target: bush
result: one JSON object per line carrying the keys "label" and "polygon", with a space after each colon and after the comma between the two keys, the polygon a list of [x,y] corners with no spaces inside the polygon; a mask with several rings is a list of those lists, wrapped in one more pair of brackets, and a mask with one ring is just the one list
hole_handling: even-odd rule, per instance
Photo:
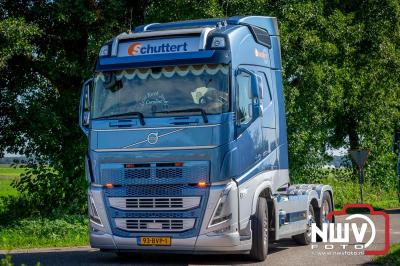
{"label": "bush", "polygon": [[385,265],[389,266],[394,265],[400,265],[400,244],[394,244],[393,247],[392,245],[388,254],[384,256],[379,256],[374,258],[374,262],[377,264],[381,265]]}
{"label": "bush", "polygon": [[[305,170],[292,173],[292,183],[317,183],[331,185],[334,192],[334,197],[335,207],[340,209],[345,203],[355,203],[360,202],[360,194],[357,174],[351,169],[347,168],[333,169],[310,168]],[[371,180],[367,174],[363,185],[364,203],[370,203],[376,208],[393,208],[398,206],[398,202],[396,194],[396,182],[393,180],[387,183],[392,185],[383,186],[375,185],[372,179]]]}
{"label": "bush", "polygon": [[0,227],[0,249],[26,248],[49,247],[84,246],[88,244],[88,219],[86,216],[74,215],[64,215],[59,217],[47,218],[39,217],[19,220],[5,226]]}

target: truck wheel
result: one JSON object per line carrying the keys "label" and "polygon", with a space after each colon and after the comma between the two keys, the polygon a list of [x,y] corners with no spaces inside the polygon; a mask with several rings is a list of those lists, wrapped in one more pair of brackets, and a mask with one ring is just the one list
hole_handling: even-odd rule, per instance
{"label": "truck wheel", "polygon": [[[318,228],[322,229],[322,224],[327,223],[328,223],[329,225],[330,221],[326,219],[327,214],[333,210],[332,201],[331,196],[329,192],[325,191],[323,194],[321,208],[319,208],[319,212],[317,214],[316,219],[317,217],[316,221]],[[318,234],[317,236],[317,241],[320,242],[323,240],[321,238]]]}
{"label": "truck wheel", "polygon": [[302,245],[309,245],[311,242],[311,224],[314,223],[315,223],[315,214],[313,206],[312,206],[310,202],[309,209],[307,219],[307,229],[304,233],[292,236],[292,238],[297,244]]}
{"label": "truck wheel", "polygon": [[255,260],[259,261],[263,261],[266,259],[268,250],[268,236],[269,238],[268,231],[269,227],[268,220],[268,210],[267,203],[265,198],[259,197],[257,204],[257,209],[255,215],[251,220],[252,236],[252,247],[250,253],[250,257]]}

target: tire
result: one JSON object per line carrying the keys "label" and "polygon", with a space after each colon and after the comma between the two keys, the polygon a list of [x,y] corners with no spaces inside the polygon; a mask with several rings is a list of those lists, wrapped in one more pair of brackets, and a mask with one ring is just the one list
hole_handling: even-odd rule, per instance
{"label": "tire", "polygon": [[[326,215],[333,210],[333,206],[331,196],[329,192],[325,191],[323,194],[321,208],[319,208],[319,209],[316,216],[316,223],[319,229],[320,228],[322,231],[322,224],[327,223],[328,223],[329,225],[330,221],[326,220]],[[317,240],[318,242],[322,242],[322,238],[318,235],[317,236]]]}
{"label": "tire", "polygon": [[304,233],[292,236],[292,238],[297,244],[302,245],[309,245],[311,242],[311,223],[314,223],[315,221],[315,212],[313,207],[311,203],[310,203],[308,212],[307,221],[307,229]]}
{"label": "tire", "polygon": [[269,227],[268,220],[268,210],[267,203],[265,198],[259,197],[257,203],[257,209],[255,214],[251,221],[252,235],[252,247],[250,253],[250,258],[257,261],[263,261],[266,259],[268,251],[268,236],[269,238],[268,231]]}

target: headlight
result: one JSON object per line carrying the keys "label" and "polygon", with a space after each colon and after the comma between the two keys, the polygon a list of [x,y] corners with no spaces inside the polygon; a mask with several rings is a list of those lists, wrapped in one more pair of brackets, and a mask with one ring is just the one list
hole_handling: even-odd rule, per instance
{"label": "headlight", "polygon": [[93,199],[91,195],[89,195],[89,211],[90,221],[95,224],[99,226],[103,226],[103,225],[99,216]]}
{"label": "headlight", "polygon": [[209,227],[215,226],[229,221],[232,217],[231,207],[231,203],[229,199],[229,194],[232,188],[233,184],[229,184],[224,190],[221,194],[211,219],[210,222]]}

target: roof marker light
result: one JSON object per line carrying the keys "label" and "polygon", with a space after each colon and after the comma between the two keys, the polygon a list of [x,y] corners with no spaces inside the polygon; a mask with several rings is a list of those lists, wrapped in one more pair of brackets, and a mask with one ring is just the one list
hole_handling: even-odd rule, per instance
{"label": "roof marker light", "polygon": [[226,44],[225,43],[225,38],[223,37],[213,37],[211,45],[211,48],[224,48]]}

